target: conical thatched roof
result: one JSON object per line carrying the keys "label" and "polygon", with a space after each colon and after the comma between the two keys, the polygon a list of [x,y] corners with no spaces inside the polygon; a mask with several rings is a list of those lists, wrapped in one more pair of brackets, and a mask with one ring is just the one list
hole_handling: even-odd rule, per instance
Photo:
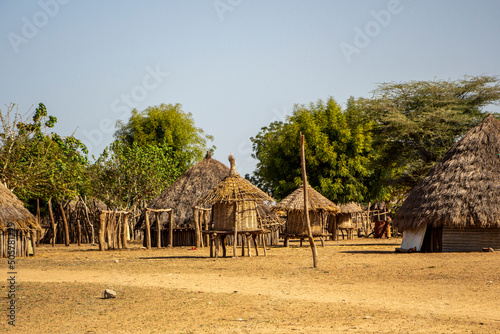
{"label": "conical thatched roof", "polygon": [[[335,214],[340,213],[340,209],[337,205],[326,198],[314,189],[308,184],[309,210],[314,211],[325,211],[330,212]],[[277,204],[274,208],[275,210],[292,211],[303,211],[304,207],[304,197],[303,184],[293,192]]]}
{"label": "conical thatched roof", "polygon": [[345,214],[358,213],[363,211],[361,207],[358,203],[353,202],[349,202],[351,203],[348,203],[340,205],[340,209],[342,214]]}
{"label": "conical thatched roof", "polygon": [[36,229],[41,230],[41,228],[36,221],[35,217],[26,209],[21,201],[8,189],[0,182],[0,229],[4,231],[7,230],[9,221],[15,223],[15,229],[24,231]]}
{"label": "conical thatched roof", "polygon": [[500,122],[489,114],[480,124],[472,129],[459,141],[450,148],[444,156],[412,190],[396,214],[394,221],[401,231],[416,228],[425,224],[436,227],[445,226],[462,228],[467,227],[500,227]]}
{"label": "conical thatched roof", "polygon": [[[199,199],[220,182],[229,172],[229,168],[220,162],[212,158],[208,151],[206,157],[201,161],[189,169],[174,183],[159,196],[148,204],[148,207],[154,209],[164,209],[173,208],[174,214],[177,226],[189,224],[193,214],[192,209]],[[144,219],[142,219],[138,222],[138,226],[142,225]]]}
{"label": "conical thatched roof", "polygon": [[199,204],[206,205],[212,205],[219,202],[227,202],[248,201],[263,202],[267,201],[271,202],[275,201],[271,197],[242,177],[236,172],[235,165],[235,160],[232,154],[229,157],[231,168],[228,175],[202,198],[199,202]]}

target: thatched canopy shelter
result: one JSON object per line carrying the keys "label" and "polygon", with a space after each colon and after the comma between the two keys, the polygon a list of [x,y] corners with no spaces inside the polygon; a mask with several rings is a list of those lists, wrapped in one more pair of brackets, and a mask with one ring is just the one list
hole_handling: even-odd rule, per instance
{"label": "thatched canopy shelter", "polygon": [[[8,257],[8,230],[13,227],[15,232],[16,244],[16,256],[27,256],[30,247],[34,247],[33,234],[36,230],[41,230],[41,228],[32,214],[26,209],[21,201],[8,189],[0,182],[0,257]],[[13,222],[13,226],[9,225]]]}
{"label": "thatched canopy shelter", "polygon": [[433,251],[462,250],[478,250],[482,247],[500,247],[500,122],[489,114],[481,123],[469,131],[461,140],[457,142],[446,152],[444,156],[411,191],[406,199],[395,215],[394,224],[409,237],[413,235],[414,239],[422,241],[416,236],[425,234],[423,250]]}
{"label": "thatched canopy shelter", "polygon": [[275,202],[272,198],[238,174],[235,168],[235,160],[232,154],[229,157],[231,167],[228,175],[203,197],[197,204],[207,206],[212,206],[212,216],[213,226],[214,230],[231,231],[236,227],[238,231],[242,231],[260,229],[259,222],[258,205],[266,202]]}
{"label": "thatched canopy shelter", "polygon": [[[283,211],[287,212],[287,221],[285,225],[285,230],[283,234],[293,236],[307,236],[307,225],[304,219],[304,195],[303,184],[293,192],[277,204],[273,209],[277,211]],[[334,203],[323,196],[309,185],[308,184],[309,207],[309,212],[311,227],[313,235],[321,236],[325,234],[327,228],[326,220],[328,215],[340,213],[340,208]]]}
{"label": "thatched canopy shelter", "polygon": [[[191,227],[193,223],[193,208],[202,196],[204,195],[219,183],[229,172],[229,168],[222,163],[212,158],[209,151],[205,158],[186,171],[183,175],[159,196],[148,204],[148,208],[155,209],[168,209],[172,208],[174,211],[174,223],[176,227]],[[144,223],[144,219],[140,219],[136,228],[138,229],[142,228]],[[160,218],[163,225],[167,224],[168,220],[162,215]]]}

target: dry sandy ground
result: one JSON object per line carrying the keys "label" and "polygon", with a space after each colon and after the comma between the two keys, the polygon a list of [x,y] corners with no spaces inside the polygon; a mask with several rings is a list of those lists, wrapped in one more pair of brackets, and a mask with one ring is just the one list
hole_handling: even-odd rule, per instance
{"label": "dry sandy ground", "polygon": [[[16,327],[7,324],[7,260],[0,260],[0,270],[3,274],[0,332],[39,333],[335,333],[340,332],[375,333],[500,333],[500,253],[395,254],[394,250],[402,240],[357,239],[353,241],[328,241],[325,248],[319,247],[319,268],[312,268],[312,256],[309,247],[299,248],[296,242],[290,248],[274,247],[267,251],[268,256],[209,259],[209,249],[192,250],[183,248],[144,250],[138,245],[132,245],[130,250],[98,252],[96,246],[87,245],[66,247],[59,245],[54,248],[45,245],[37,249],[36,257],[17,259],[16,266]],[[115,299],[102,299],[105,288],[113,288],[119,296]]]}

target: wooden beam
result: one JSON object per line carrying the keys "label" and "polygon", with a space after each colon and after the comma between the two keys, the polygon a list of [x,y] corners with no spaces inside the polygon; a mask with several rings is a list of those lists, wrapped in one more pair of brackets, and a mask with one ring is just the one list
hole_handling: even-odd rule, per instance
{"label": "wooden beam", "polygon": [[157,248],[161,248],[161,223],[159,217],[159,212],[155,211],[155,215],[157,226]]}
{"label": "wooden beam", "polygon": [[67,246],[71,245],[70,244],[69,225],[68,224],[64,208],[61,201],[58,201],[63,221],[64,233],[65,245]]}
{"label": "wooden beam", "polygon": [[172,209],[169,213],[169,240],[168,247],[173,247],[174,245],[173,238],[174,222],[173,217],[173,213]]}
{"label": "wooden beam", "polygon": [[151,233],[149,217],[149,209],[146,208],[145,211],[145,222],[146,228],[145,233],[146,247],[147,249],[151,249]]}
{"label": "wooden beam", "polygon": [[99,240],[99,249],[100,251],[104,251],[105,249],[105,239],[104,235],[106,222],[106,213],[101,212],[99,215],[99,230],[98,234]]}
{"label": "wooden beam", "polygon": [[125,250],[126,249],[128,248],[127,241],[128,224],[128,220],[129,214],[124,214],[123,217],[123,221],[122,236],[121,234],[122,240],[122,246]]}
{"label": "wooden beam", "polygon": [[304,217],[306,221],[308,233],[308,236],[313,255],[313,267],[317,269],[317,252],[315,243],[313,238],[309,215],[308,190],[307,176],[306,171],[305,156],[304,139],[304,135],[300,134],[301,158],[302,175],[303,181],[304,203]]}
{"label": "wooden beam", "polygon": [[192,208],[193,214],[193,218],[195,230],[195,246],[196,248],[200,248],[201,246],[201,233],[200,229],[198,216],[198,212],[196,207],[194,207]]}
{"label": "wooden beam", "polygon": [[52,247],[55,247],[56,239],[56,225],[53,213],[51,199],[51,197],[48,202],[49,212],[50,219],[52,232]]}

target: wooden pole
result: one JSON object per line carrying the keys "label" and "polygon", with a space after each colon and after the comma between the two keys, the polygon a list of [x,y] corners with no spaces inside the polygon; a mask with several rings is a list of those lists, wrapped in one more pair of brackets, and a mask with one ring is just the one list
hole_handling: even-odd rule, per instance
{"label": "wooden pole", "polygon": [[233,255],[235,258],[238,257],[237,252],[237,240],[238,242],[237,235],[237,223],[235,218],[234,230],[234,234],[233,251]]}
{"label": "wooden pole", "polygon": [[173,232],[174,228],[173,223],[174,225],[173,215],[173,211],[172,209],[169,213],[169,240],[168,247],[173,247],[174,244],[173,239]]}
{"label": "wooden pole", "polygon": [[[203,221],[205,223],[204,230],[207,231],[209,230],[209,224],[207,216],[208,212],[209,211],[203,210],[200,212],[201,216],[200,221]],[[205,239],[205,243],[208,243],[208,234],[206,234]]]}
{"label": "wooden pole", "polygon": [[128,220],[129,214],[127,213],[123,215],[123,220],[122,238],[122,246],[125,250],[126,249],[128,248],[127,241],[127,234],[129,226],[128,225]]}
{"label": "wooden pole", "polygon": [[122,236],[123,232],[122,223],[122,213],[118,213],[117,222],[116,232],[117,236],[117,248],[120,249],[122,248]]}
{"label": "wooden pole", "polygon": [[63,221],[64,232],[65,240],[65,245],[68,246],[70,245],[70,241],[69,228],[64,208],[61,201],[58,201]]}
{"label": "wooden pole", "polygon": [[50,219],[51,223],[51,227],[53,236],[52,241],[52,247],[55,247],[56,239],[56,226],[52,208],[51,197],[48,202],[49,212]]}
{"label": "wooden pole", "polygon": [[105,249],[105,233],[106,217],[106,213],[102,213],[102,211],[99,215],[99,229],[98,233],[99,243],[99,249],[100,251],[104,251]]}
{"label": "wooden pole", "polygon": [[[37,198],[37,204],[36,219],[39,227],[40,225],[41,227],[41,220],[40,209],[39,198]],[[35,237],[36,245],[39,246],[39,242],[40,240],[38,236],[39,234],[38,230],[35,230]]]}
{"label": "wooden pole", "polygon": [[115,241],[112,232],[113,227],[114,229],[116,214],[117,213],[113,212],[107,217],[106,230],[105,236],[107,240],[108,248],[109,249],[115,249]]}
{"label": "wooden pole", "polygon": [[81,226],[80,219],[79,217],[75,218],[77,219],[77,245],[80,246],[81,244]]}
{"label": "wooden pole", "polygon": [[308,190],[307,176],[306,171],[305,158],[304,139],[304,135],[300,134],[301,157],[302,175],[303,181],[304,203],[304,216],[307,225],[308,233],[309,240],[313,255],[313,267],[317,269],[317,252],[315,243],[313,238],[310,221],[309,215]]}
{"label": "wooden pole", "polygon": [[159,214],[158,212],[155,212],[155,216],[157,224],[157,248],[161,248],[161,224]]}
{"label": "wooden pole", "polygon": [[36,244],[36,237],[37,231],[35,228],[34,232],[30,232],[31,236],[31,237],[32,253],[33,251],[32,255],[35,256]]}
{"label": "wooden pole", "polygon": [[195,246],[196,248],[200,248],[201,246],[200,239],[200,233],[201,233],[198,220],[198,216],[196,207],[194,207],[192,208],[193,212],[193,216],[195,231]]}
{"label": "wooden pole", "polygon": [[149,249],[151,249],[151,234],[149,216],[149,209],[146,208],[145,211],[145,223],[146,227],[145,232],[146,248]]}

